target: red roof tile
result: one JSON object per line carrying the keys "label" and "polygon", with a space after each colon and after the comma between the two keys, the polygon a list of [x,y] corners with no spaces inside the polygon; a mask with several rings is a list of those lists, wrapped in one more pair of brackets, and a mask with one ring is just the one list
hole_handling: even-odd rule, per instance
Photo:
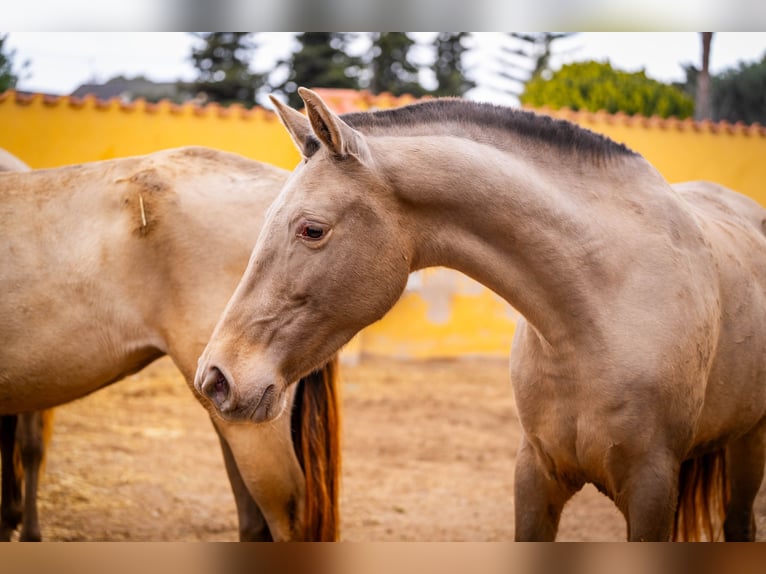
{"label": "red roof tile", "polygon": [[[0,93],[0,104],[10,99],[18,105],[27,106],[40,99],[45,106],[53,107],[63,104],[78,110],[87,107],[104,110],[114,107],[124,112],[142,111],[153,114],[164,108],[175,114],[180,114],[191,105],[195,115],[205,117],[209,112],[221,117],[232,117],[240,119],[248,119],[257,116],[270,121],[275,119],[274,113],[261,108],[246,109],[237,103],[225,108],[214,102],[201,106],[188,103],[179,105],[164,99],[157,103],[148,103],[142,100],[126,103],[117,99],[99,100],[91,95],[80,98],[69,96],[56,96],[34,93],[30,94],[10,90]],[[716,122],[705,120],[700,122],[688,119],[630,116],[621,112],[611,114],[604,112],[577,111],[565,108],[554,110],[546,108],[527,108],[535,112],[561,118],[580,123],[619,125],[649,129],[671,129],[718,134],[737,134],[766,137],[766,127],[756,123],[749,125],[739,122],[733,124],[726,121]],[[412,95],[394,96],[388,92],[375,95],[366,90],[316,88],[315,90],[337,114],[402,106],[418,100]]]}

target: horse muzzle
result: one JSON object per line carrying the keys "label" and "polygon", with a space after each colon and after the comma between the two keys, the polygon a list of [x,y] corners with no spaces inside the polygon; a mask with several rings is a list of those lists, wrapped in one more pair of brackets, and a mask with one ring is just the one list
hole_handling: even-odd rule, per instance
{"label": "horse muzzle", "polygon": [[199,394],[211,403],[222,419],[231,422],[266,422],[277,418],[283,411],[286,405],[285,386],[275,382],[263,382],[250,384],[246,387],[235,384],[231,377],[226,375],[224,370],[214,365],[205,367],[200,366],[194,381],[194,387]]}

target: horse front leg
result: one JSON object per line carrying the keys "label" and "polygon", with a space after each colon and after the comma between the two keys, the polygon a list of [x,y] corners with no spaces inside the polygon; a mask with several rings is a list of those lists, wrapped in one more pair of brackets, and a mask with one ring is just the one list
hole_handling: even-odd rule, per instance
{"label": "horse front leg", "polygon": [[219,438],[225,465],[234,497],[238,516],[239,536],[240,541],[248,541],[252,542],[263,541],[272,541],[272,537],[265,519],[258,505],[250,493],[242,477],[233,454],[229,445],[213,420],[213,425]]}
{"label": "horse front leg", "polygon": [[514,485],[515,541],[555,541],[560,518],[564,505],[579,488],[577,485],[565,484],[556,480],[546,471],[528,440],[522,437],[516,461]]}
{"label": "horse front leg", "polygon": [[758,431],[749,434],[733,442],[727,447],[726,456],[727,472],[730,488],[730,497],[724,524],[724,532],[726,541],[755,541],[756,529],[755,518],[753,511],[753,505],[762,482],[766,460],[766,439],[764,435],[766,427],[762,426]]}
{"label": "horse front leg", "polygon": [[0,419],[0,469],[2,477],[1,481],[0,506],[0,541],[9,541],[12,534],[22,519],[22,498],[19,477],[17,477],[14,465],[14,451],[16,439],[17,415],[2,415]]}
{"label": "horse front leg", "polygon": [[[256,424],[228,423],[216,420],[214,425],[225,440],[238,473],[239,479],[254,501],[252,505],[248,504],[245,509],[248,513],[247,519],[257,521],[257,516],[253,514],[256,507],[268,525],[269,536],[275,541],[302,541],[303,531],[303,513],[305,494],[305,479],[292,445],[289,416],[282,416],[270,424]],[[237,489],[238,480],[231,486]]]}
{"label": "horse front leg", "polygon": [[[631,456],[627,454],[620,456],[619,471],[613,474],[614,482],[617,486],[615,502],[626,518],[628,527],[628,541],[669,541],[672,535],[674,518],[678,500],[678,481],[680,465],[676,458],[666,453],[656,452],[650,455],[640,456]],[[611,461],[613,468],[615,461],[613,457]]]}

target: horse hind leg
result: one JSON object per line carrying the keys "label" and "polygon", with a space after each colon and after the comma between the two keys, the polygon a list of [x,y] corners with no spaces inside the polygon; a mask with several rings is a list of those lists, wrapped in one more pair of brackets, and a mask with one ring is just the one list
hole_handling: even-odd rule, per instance
{"label": "horse hind leg", "polygon": [[753,508],[754,502],[762,482],[766,457],[766,426],[762,425],[760,429],[733,442],[727,447],[726,456],[726,466],[730,491],[724,524],[724,532],[726,541],[755,541],[756,529]]}
{"label": "horse hind leg", "polygon": [[0,461],[2,480],[0,499],[0,541],[9,541],[13,533],[22,520],[23,512],[23,505],[21,487],[23,476],[19,476],[14,461],[14,452],[16,440],[17,415],[5,415],[0,417]]}

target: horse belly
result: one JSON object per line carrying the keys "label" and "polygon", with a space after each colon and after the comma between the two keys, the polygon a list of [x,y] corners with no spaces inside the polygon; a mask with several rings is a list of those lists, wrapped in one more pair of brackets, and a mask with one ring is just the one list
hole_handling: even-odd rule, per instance
{"label": "horse belly", "polygon": [[137,333],[127,336],[116,327],[112,328],[92,322],[57,321],[55,315],[51,315],[49,323],[38,329],[7,329],[2,333],[0,349],[0,414],[11,414],[53,407],[80,398],[138,370],[163,354],[150,336]]}
{"label": "horse belly", "polygon": [[58,374],[38,373],[27,373],[12,380],[0,380],[0,414],[13,414],[55,407],[83,397],[123,378],[128,375],[136,372],[164,354],[154,349],[148,350],[109,364],[95,364],[86,369],[75,371],[64,369]]}

